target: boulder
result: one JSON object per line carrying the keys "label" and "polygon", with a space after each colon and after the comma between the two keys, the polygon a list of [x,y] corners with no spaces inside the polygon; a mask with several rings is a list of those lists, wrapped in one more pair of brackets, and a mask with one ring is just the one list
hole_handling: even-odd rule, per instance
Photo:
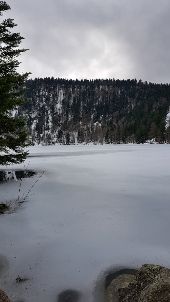
{"label": "boulder", "polygon": [[78,302],[80,297],[80,293],[78,291],[70,289],[67,290],[63,291],[58,295],[58,297],[57,302]]}
{"label": "boulder", "polygon": [[5,212],[9,210],[9,206],[8,205],[4,203],[0,203],[0,214],[4,214]]}
{"label": "boulder", "polygon": [[106,298],[105,300],[109,302],[119,302],[119,290],[125,288],[127,288],[130,282],[131,283],[135,278],[135,276],[131,274],[124,274],[120,275],[111,281],[108,287],[107,286],[106,294]]}
{"label": "boulder", "polygon": [[0,289],[0,302],[12,302],[10,300],[4,291]]}
{"label": "boulder", "polygon": [[109,302],[170,302],[170,269],[157,265],[144,264],[141,268],[137,270],[135,274],[129,275],[124,274],[112,280],[112,281],[106,290],[106,301]]}

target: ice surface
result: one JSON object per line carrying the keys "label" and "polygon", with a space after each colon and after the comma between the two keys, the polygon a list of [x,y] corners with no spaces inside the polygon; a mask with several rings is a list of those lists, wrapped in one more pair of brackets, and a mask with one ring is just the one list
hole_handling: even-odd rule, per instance
{"label": "ice surface", "polygon": [[[58,293],[65,289],[74,289],[83,293],[82,301],[90,302],[95,300],[94,296],[96,279],[109,267],[119,266],[128,266],[133,267],[145,263],[158,263],[162,265],[170,266],[170,162],[170,145],[112,145],[96,146],[90,145],[88,146],[55,146],[30,148],[30,156],[24,165],[18,165],[17,169],[28,165],[31,170],[46,171],[30,193],[28,201],[13,214],[0,216],[0,268],[5,259],[7,264],[1,274],[0,287],[7,290],[13,301],[38,302],[56,302]],[[0,186],[0,202],[17,198],[19,183],[14,181]],[[22,191],[27,191],[37,176],[33,178],[23,180]],[[14,281],[19,276],[31,279],[24,283],[18,284]]]}

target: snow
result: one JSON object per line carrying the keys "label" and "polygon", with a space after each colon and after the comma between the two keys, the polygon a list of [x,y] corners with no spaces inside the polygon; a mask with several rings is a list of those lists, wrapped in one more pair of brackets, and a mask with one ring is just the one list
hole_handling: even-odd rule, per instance
{"label": "snow", "polygon": [[[96,282],[105,271],[111,267],[124,266],[135,267],[144,263],[154,263],[170,266],[170,242],[169,238],[170,220],[170,145],[146,145],[109,145],[43,146],[30,147],[30,155],[25,164],[16,166],[20,169],[27,166],[32,169],[45,172],[33,188],[26,203],[13,214],[0,216],[0,267],[4,263],[4,270],[1,274],[0,287],[6,290],[14,301],[39,302],[56,301],[58,293],[65,289],[74,289],[82,292],[82,302],[90,302],[95,301],[95,290]],[[0,186],[0,202],[17,198],[20,182],[11,181]],[[27,191],[37,176],[33,178],[23,180],[22,187],[23,192]],[[30,280],[22,284],[16,284],[15,280],[18,275],[22,277],[28,277]]]}
{"label": "snow", "polygon": [[170,110],[169,108],[169,112],[168,112],[166,117],[165,128],[167,129],[170,125]]}
{"label": "snow", "polygon": [[61,113],[62,109],[62,102],[64,98],[64,93],[62,89],[59,90],[58,102],[56,106],[57,112],[60,113]]}

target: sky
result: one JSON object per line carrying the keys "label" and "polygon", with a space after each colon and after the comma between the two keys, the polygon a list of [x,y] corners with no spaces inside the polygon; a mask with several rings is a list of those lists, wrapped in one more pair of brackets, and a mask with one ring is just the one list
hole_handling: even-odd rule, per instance
{"label": "sky", "polygon": [[168,83],[170,82],[170,0],[47,0],[6,0],[11,7],[10,15],[18,25],[17,29],[25,39],[23,43],[24,47],[29,48],[29,51],[22,56],[20,70],[22,72],[28,71],[32,73],[31,77],[56,77],[77,79],[107,78],[124,79],[131,78],[141,79],[145,81]]}

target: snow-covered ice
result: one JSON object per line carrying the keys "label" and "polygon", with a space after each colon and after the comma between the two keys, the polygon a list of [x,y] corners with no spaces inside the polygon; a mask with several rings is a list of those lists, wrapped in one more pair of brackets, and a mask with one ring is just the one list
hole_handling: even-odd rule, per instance
{"label": "snow-covered ice", "polygon": [[[37,302],[55,302],[59,292],[65,289],[74,289],[83,292],[82,301],[90,302],[96,299],[92,295],[95,290],[96,281],[108,267],[121,266],[135,267],[144,263],[157,263],[170,267],[170,145],[127,145],[81,146],[55,146],[30,148],[30,156],[24,164],[16,166],[20,169],[27,166],[31,169],[45,172],[34,187],[29,196],[28,201],[21,206],[16,212],[9,215],[0,216],[0,268],[3,263],[5,268],[1,271],[0,286],[6,290],[14,301]],[[0,202],[17,198],[19,183],[14,181],[0,186]],[[26,192],[36,177],[23,180],[22,190]],[[30,278],[27,282],[18,284],[14,281],[18,275]]]}

